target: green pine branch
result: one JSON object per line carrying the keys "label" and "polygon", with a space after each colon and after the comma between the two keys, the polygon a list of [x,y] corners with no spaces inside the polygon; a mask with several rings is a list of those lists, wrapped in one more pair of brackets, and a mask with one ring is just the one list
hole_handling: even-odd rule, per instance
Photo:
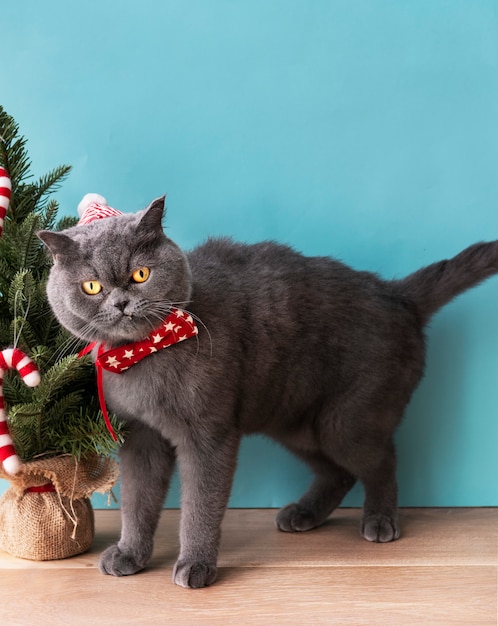
{"label": "green pine branch", "polygon": [[[57,190],[70,171],[70,166],[59,166],[33,183],[26,141],[19,133],[18,124],[0,107],[0,163],[9,173],[12,185],[12,195],[0,243],[0,349],[16,344],[34,360],[41,373],[41,384],[35,388],[27,387],[16,372],[8,371],[4,378],[3,387],[11,433],[18,453],[23,460],[69,453],[79,458],[91,453],[111,454],[117,446],[107,431],[98,403],[94,368],[88,356],[79,360],[77,353],[81,347],[80,342],[69,335],[58,323],[49,306],[45,292],[51,261],[35,232],[42,229],[63,229],[76,225],[77,219],[73,217],[64,217],[58,221],[58,203],[49,195]],[[115,419],[111,418],[120,443],[124,436],[123,425]]]}
{"label": "green pine branch", "polygon": [[31,164],[28,157],[26,147],[26,138],[19,136],[19,127],[13,118],[6,113],[4,109],[0,105],[0,163],[8,170],[12,186],[13,193],[16,192],[18,183],[28,177]]}

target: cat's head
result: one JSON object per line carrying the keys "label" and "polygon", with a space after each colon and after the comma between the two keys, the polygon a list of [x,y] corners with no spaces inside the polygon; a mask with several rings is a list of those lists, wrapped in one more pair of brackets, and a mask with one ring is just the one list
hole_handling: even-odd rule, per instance
{"label": "cat's head", "polygon": [[142,339],[165,318],[172,306],[183,307],[191,298],[191,276],[187,260],[180,248],[163,233],[162,222],[165,198],[158,198],[146,209],[133,215],[127,214],[97,220],[85,225],[79,225],[61,232],[41,231],[37,234],[51,252],[54,260],[47,286],[48,300],[59,322],[73,334],[86,341],[96,341],[114,345]]}

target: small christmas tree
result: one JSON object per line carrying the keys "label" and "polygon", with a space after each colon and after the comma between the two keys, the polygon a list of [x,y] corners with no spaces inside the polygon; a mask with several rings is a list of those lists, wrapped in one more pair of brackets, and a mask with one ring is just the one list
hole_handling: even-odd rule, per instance
{"label": "small christmas tree", "polygon": [[[39,560],[63,558],[81,553],[90,547],[94,534],[93,515],[90,498],[94,491],[109,492],[117,478],[117,464],[110,455],[123,440],[123,426],[111,416],[111,422],[117,441],[111,437],[99,408],[94,369],[88,357],[78,358],[79,344],[58,323],[50,309],[45,291],[51,261],[36,233],[44,229],[63,229],[75,224],[77,218],[65,218],[57,222],[58,204],[49,197],[71,170],[66,166],[58,167],[36,182],[32,181],[25,139],[20,136],[17,124],[0,105],[0,159],[1,177],[0,195],[4,196],[0,208],[0,267],[0,402],[3,442],[0,450],[5,463],[15,458],[15,466],[0,463],[0,478],[9,479],[11,486],[0,499],[0,548],[18,557]],[[26,374],[27,366],[17,359],[27,357],[35,363],[41,375],[39,384]],[[13,372],[14,360],[20,376]]]}
{"label": "small christmas tree", "polygon": [[[5,376],[3,385],[10,431],[18,455],[25,461],[37,458],[69,454],[79,459],[93,453],[108,455],[117,448],[107,429],[99,409],[93,366],[88,357],[78,358],[78,344],[58,323],[51,311],[45,293],[45,286],[51,262],[35,232],[42,229],[63,229],[75,224],[77,218],[64,218],[57,222],[58,203],[49,197],[71,170],[68,166],[58,167],[36,182],[32,181],[25,139],[19,135],[18,126],[0,105],[0,165],[9,172],[12,188],[10,206],[5,219],[0,244],[0,349],[15,345],[32,358],[41,372],[41,383],[34,389],[29,388],[14,374]],[[123,428],[113,419],[113,427],[120,441]]]}

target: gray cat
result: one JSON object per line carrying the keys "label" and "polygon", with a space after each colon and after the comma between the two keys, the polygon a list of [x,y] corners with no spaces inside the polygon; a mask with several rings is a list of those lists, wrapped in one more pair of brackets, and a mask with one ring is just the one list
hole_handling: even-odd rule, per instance
{"label": "gray cat", "polygon": [[140,213],[103,219],[58,233],[45,231],[38,233],[55,257],[47,288],[50,303],[60,323],[78,338],[117,347],[146,337],[175,306],[188,311],[199,323],[198,336],[155,353],[120,374],[104,371],[105,398],[110,409],[129,424],[129,433],[120,452],[122,479],[122,533],[119,542],[105,550],[100,561],[101,572],[118,576],[134,574],[145,567],[152,553],[153,539],[175,462],[179,465],[182,489],[181,550],[172,575],[175,583],[185,587],[203,587],[215,581],[221,522],[229,497],[241,436],[260,432],[277,441],[306,462],[316,474],[313,483],[299,501],[281,509],[275,521],[281,531],[306,531],[323,523],[358,479],[365,485],[365,499],[361,533],[368,541],[387,542],[399,538],[393,434],[424,369],[424,327],[433,313],[460,293],[498,271],[498,242],[473,245],[450,260],[428,266],[402,280],[385,281],[371,273],[355,271],[331,258],[302,256],[286,246],[268,242],[248,246],[228,239],[211,239],[186,255],[162,230],[164,199],[158,199]]}

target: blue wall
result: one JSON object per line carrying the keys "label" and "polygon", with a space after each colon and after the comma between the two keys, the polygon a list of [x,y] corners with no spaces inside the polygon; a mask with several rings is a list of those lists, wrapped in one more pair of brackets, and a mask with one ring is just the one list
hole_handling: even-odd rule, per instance
{"label": "blue wall", "polygon": [[[94,1],[81,3],[24,1],[2,7],[2,61],[0,65],[0,103],[18,120],[28,143],[36,175],[64,162],[75,168],[58,194],[64,212],[71,215],[84,192],[98,191],[120,210],[133,211],[168,191],[168,233],[182,245],[190,248],[210,234],[226,234],[248,241],[274,237],[309,254],[331,254],[358,268],[376,271],[387,277],[401,276],[423,265],[453,254],[474,241],[498,237],[498,16],[496,0],[196,0]],[[431,325],[427,373],[398,434],[400,499],[402,505],[498,505],[497,478],[498,278],[465,295],[438,314]],[[273,444],[254,437],[244,443],[231,502],[232,506],[278,506],[298,496],[310,479],[306,469]],[[347,504],[361,504],[360,488],[348,497]],[[177,482],[168,503],[177,504]]]}

